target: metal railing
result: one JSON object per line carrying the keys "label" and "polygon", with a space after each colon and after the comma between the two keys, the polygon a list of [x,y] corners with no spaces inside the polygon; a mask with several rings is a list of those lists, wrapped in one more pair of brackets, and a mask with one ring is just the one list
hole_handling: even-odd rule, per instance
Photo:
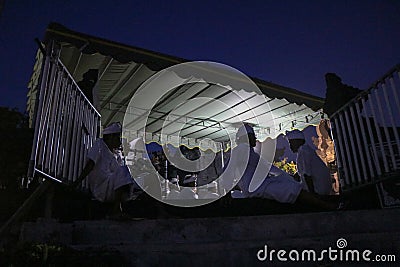
{"label": "metal railing", "polygon": [[335,143],[335,147],[342,188],[347,189],[377,182],[400,170],[400,141],[399,137],[400,123],[400,103],[399,99],[400,77],[400,65],[397,65],[375,83],[367,90],[359,94],[331,116],[332,132]]}
{"label": "metal railing", "polygon": [[[53,45],[49,45],[46,51],[46,55],[44,59],[40,82],[36,107],[34,126],[35,126],[34,139],[28,175],[32,178],[36,173],[62,183],[66,183],[74,181],[79,175],[84,167],[85,159],[87,151],[92,145],[94,141],[99,135],[100,123],[100,115],[98,112],[82,92],[71,75],[58,57],[58,49]],[[87,182],[82,186],[87,188]]]}

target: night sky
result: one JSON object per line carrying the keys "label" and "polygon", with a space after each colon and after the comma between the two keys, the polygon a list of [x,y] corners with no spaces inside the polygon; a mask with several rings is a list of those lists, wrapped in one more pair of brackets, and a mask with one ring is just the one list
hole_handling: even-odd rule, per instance
{"label": "night sky", "polygon": [[51,21],[58,22],[73,30],[108,39],[192,60],[208,60],[224,63],[238,69],[248,75],[323,97],[325,93],[324,73],[336,72],[346,84],[365,89],[392,67],[400,61],[400,1],[245,1],[137,1],[60,1],[52,0],[42,1],[6,0],[0,15],[0,106],[16,107],[21,111],[25,110],[27,86],[32,71],[37,47],[34,38],[43,38],[46,27]]}

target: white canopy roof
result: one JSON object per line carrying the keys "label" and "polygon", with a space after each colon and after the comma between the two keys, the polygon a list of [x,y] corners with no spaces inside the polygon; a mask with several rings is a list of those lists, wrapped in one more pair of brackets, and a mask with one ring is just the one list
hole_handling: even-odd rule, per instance
{"label": "white canopy roof", "polygon": [[[254,125],[259,138],[276,137],[279,133],[295,128],[302,129],[311,124],[319,123],[322,112],[323,99],[285,87],[253,78],[247,79],[231,72],[228,68],[221,68],[217,72],[222,73],[223,80],[213,80],[201,75],[193,74],[192,70],[178,70],[171,66],[188,61],[142,49],[121,44],[69,30],[58,24],[51,24],[47,30],[45,43],[54,40],[61,45],[60,58],[77,82],[81,81],[85,72],[91,69],[98,70],[98,80],[94,89],[95,95],[94,104],[102,115],[102,125],[106,126],[112,122],[119,121],[129,126],[125,134],[128,139],[132,140],[139,136],[146,136],[146,141],[169,142],[183,144],[190,146],[198,145],[200,141],[204,143],[227,141],[235,133],[240,122],[247,122]],[[30,89],[28,96],[28,111],[32,111],[34,107],[35,93],[39,67],[35,64],[34,74],[29,85]],[[203,62],[196,67],[205,67],[206,72],[215,71]],[[178,132],[181,139],[174,139]],[[135,102],[131,100],[134,95]]]}

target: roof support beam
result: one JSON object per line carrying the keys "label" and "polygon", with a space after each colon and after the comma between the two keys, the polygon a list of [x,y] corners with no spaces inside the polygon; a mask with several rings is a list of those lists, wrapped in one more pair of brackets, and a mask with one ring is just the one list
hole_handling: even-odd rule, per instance
{"label": "roof support beam", "polygon": [[[122,104],[120,105],[121,107],[117,110],[113,110],[104,124],[104,125],[108,125],[113,119],[116,113],[117,114],[120,110],[120,109],[125,107],[126,105],[125,103],[129,102],[129,101],[135,93],[136,93],[137,87],[136,90],[132,90],[132,91],[129,95],[129,96],[124,99]],[[131,72],[130,76],[126,82],[119,88],[117,92],[123,89],[135,75],[135,74],[139,72],[141,68],[145,67],[144,66],[143,64],[136,64],[135,68],[133,68],[133,73]]]}
{"label": "roof support beam", "polygon": [[[227,91],[218,96],[214,98],[214,100],[210,100],[205,103],[202,105],[178,117],[177,120],[181,119],[183,117],[188,117],[187,115],[194,111],[198,110],[213,102],[215,99],[219,99],[229,94],[231,92]],[[201,120],[201,121],[195,124],[196,125],[201,124],[203,121],[203,128],[204,126],[204,119]],[[212,85],[208,84],[210,85],[203,89],[203,91],[204,91],[211,87]],[[200,94],[199,93],[189,98],[192,99]],[[154,132],[158,132],[162,130],[162,128],[161,128]],[[171,124],[173,123],[171,122],[164,127],[166,127]],[[211,121],[213,120],[209,119],[207,120]],[[184,128],[186,129],[189,128],[189,127]],[[194,126],[195,125],[191,125],[190,127],[192,126]]]}
{"label": "roof support beam", "polygon": [[[245,113],[249,111],[248,110],[244,111],[240,113],[230,117],[221,122],[218,123],[226,123],[226,121],[227,121],[238,116],[240,116],[240,115]],[[274,99],[269,99],[271,100],[266,101],[268,102],[262,103],[252,108],[254,109],[262,106],[267,103],[271,102]],[[209,134],[198,137],[196,138],[203,138],[209,136],[218,132],[219,131],[214,131],[216,132],[213,132]],[[272,111],[275,110],[274,108],[273,110],[271,110],[267,112],[266,112],[262,114],[267,114],[267,113]],[[278,108],[280,108],[279,106]]]}
{"label": "roof support beam", "polygon": [[[174,94],[178,94],[179,93],[179,89],[180,91],[184,85],[182,85],[177,87],[169,93],[165,99],[170,99]],[[139,121],[144,117],[142,115],[126,125],[126,127],[131,127],[129,126],[133,125]],[[162,101],[158,103],[153,107],[153,109],[158,108],[164,103],[164,105],[165,105],[164,101]],[[195,83],[191,84],[189,88],[195,85],[193,84]],[[153,111],[156,112],[160,112],[158,111]],[[167,113],[166,115],[168,115]]]}
{"label": "roof support beam", "polygon": [[[217,116],[237,106],[255,97],[256,95],[255,93],[254,95],[247,98],[248,99],[243,100],[228,108],[221,111],[214,115],[215,116]],[[209,128],[205,126],[204,125],[205,119],[202,119],[201,122],[196,123],[195,125],[202,123],[203,123],[204,128]],[[182,131],[187,129],[191,127],[192,126],[190,126],[183,128]],[[190,134],[196,133],[201,131],[203,130],[198,130],[193,132]],[[189,135],[187,135],[182,136],[185,137]],[[216,125],[217,124],[213,124],[212,126]],[[220,98],[219,96],[218,98]],[[218,121],[217,123],[219,123]]]}
{"label": "roof support beam", "polygon": [[[207,90],[212,86],[212,84],[208,84],[207,86],[189,98],[189,100],[194,98],[196,97]],[[190,112],[187,113],[182,115],[177,118],[177,120],[178,120],[183,117],[186,117],[184,116],[190,113]],[[162,119],[169,115],[167,112],[166,114],[161,117],[160,119]],[[198,109],[199,108],[205,105],[201,105],[201,106],[191,111],[191,112]],[[145,126],[149,126],[153,124],[154,122],[149,123],[151,124],[149,124]],[[156,132],[162,131],[161,130],[162,128],[159,128]],[[164,126],[166,127],[171,124],[171,123],[167,125]]]}
{"label": "roof support beam", "polygon": [[129,81],[135,76],[133,75],[142,64],[130,64],[116,84],[111,88],[106,96],[101,100],[102,104],[101,103],[101,108],[104,108],[111,100],[116,93],[124,88]]}
{"label": "roof support beam", "polygon": [[105,57],[102,65],[104,65],[104,67],[100,69],[99,70],[100,75],[99,75],[97,83],[101,80],[104,75],[111,65],[113,61],[113,58],[108,56],[106,57]]}

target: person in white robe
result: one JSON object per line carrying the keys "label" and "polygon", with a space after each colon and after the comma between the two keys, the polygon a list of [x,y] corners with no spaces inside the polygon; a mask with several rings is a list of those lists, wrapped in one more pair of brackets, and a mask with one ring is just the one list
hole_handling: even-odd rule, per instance
{"label": "person in white robe", "polygon": [[113,207],[112,216],[118,216],[122,215],[121,202],[129,200],[133,190],[134,181],[127,166],[123,162],[120,155],[117,151],[121,145],[121,136],[122,128],[120,123],[113,123],[103,130],[103,138],[97,139],[86,155],[87,161],[85,166],[80,176],[73,182],[72,186],[75,187],[79,185],[87,177],[90,190],[93,198],[101,202],[110,202],[114,203]]}

